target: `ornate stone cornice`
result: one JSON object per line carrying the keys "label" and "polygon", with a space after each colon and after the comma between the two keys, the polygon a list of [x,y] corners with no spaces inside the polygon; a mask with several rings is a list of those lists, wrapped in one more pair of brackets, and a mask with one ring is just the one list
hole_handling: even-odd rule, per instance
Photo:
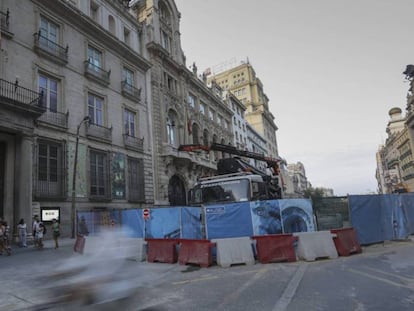
{"label": "ornate stone cornice", "polygon": [[149,42],[146,46],[149,52],[161,59],[164,63],[165,64],[169,66],[180,74],[182,71],[182,66],[173,59],[171,54],[166,50],[159,44],[154,42]]}

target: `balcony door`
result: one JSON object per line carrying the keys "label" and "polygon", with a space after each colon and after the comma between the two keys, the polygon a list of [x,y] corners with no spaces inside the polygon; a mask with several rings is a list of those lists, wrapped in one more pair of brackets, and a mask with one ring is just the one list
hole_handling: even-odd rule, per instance
{"label": "balcony door", "polygon": [[51,22],[45,18],[41,16],[40,30],[40,34],[39,41],[41,45],[41,47],[49,50],[53,52],[56,52],[57,45],[59,42],[59,26]]}

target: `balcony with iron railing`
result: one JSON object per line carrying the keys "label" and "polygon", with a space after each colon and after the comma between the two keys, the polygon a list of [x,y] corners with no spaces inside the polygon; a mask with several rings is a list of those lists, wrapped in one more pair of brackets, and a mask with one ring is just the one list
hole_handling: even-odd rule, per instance
{"label": "balcony with iron railing", "polygon": [[87,137],[96,140],[104,142],[111,142],[112,140],[112,127],[108,128],[104,126],[93,123],[91,123],[86,126],[86,133]]}
{"label": "balcony with iron railing", "polygon": [[136,101],[140,102],[141,94],[141,88],[139,88],[139,89],[130,84],[126,81],[125,80],[121,82],[121,90],[123,95],[134,101]]}
{"label": "balcony with iron railing", "polygon": [[33,194],[36,199],[55,200],[60,200],[65,198],[65,176],[62,168],[60,167],[58,171],[56,176],[54,176],[53,180],[37,180],[34,185]]}
{"label": "balcony with iron railing", "polygon": [[103,86],[107,86],[110,82],[110,77],[111,71],[106,71],[100,67],[93,64],[90,60],[86,60],[84,63],[84,68],[85,72],[84,73],[86,77],[92,80],[103,85]]}
{"label": "balcony with iron railing", "polygon": [[13,36],[13,35],[10,31],[10,13],[8,8],[6,12],[0,10],[0,27],[2,35],[3,35],[8,38],[14,37]]}
{"label": "balcony with iron railing", "polygon": [[68,128],[68,123],[69,111],[65,113],[54,111],[48,108],[36,121],[41,122],[45,124],[45,125],[49,125],[56,126],[65,130]]}
{"label": "balcony with iron railing", "polygon": [[16,108],[21,108],[26,109],[29,107],[39,108],[44,111],[43,98],[43,93],[39,93],[29,89],[20,86],[17,79],[14,83],[1,79],[0,80],[0,104],[7,104]]}
{"label": "balcony with iron railing", "polygon": [[40,30],[34,34],[34,49],[36,53],[53,61],[59,64],[63,65],[68,63],[68,44],[65,48],[61,46],[55,42],[42,35]]}
{"label": "balcony with iron railing", "polygon": [[390,168],[394,168],[398,166],[399,166],[399,160],[396,156],[396,158],[393,158],[387,161],[387,167]]}
{"label": "balcony with iron railing", "polygon": [[125,148],[128,149],[142,152],[143,150],[144,137],[142,138],[140,138],[128,135],[129,134],[123,134]]}

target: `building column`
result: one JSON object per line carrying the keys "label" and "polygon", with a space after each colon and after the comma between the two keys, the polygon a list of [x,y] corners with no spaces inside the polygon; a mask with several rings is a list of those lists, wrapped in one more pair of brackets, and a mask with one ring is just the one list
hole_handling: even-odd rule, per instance
{"label": "building column", "polygon": [[[32,230],[31,226],[33,217],[32,212],[32,173],[33,161],[32,157],[33,151],[33,137],[25,135],[23,135],[16,142],[15,172],[14,203],[15,201],[13,225],[14,229],[22,217],[27,225],[28,234],[30,237]],[[40,211],[36,211],[37,214]]]}

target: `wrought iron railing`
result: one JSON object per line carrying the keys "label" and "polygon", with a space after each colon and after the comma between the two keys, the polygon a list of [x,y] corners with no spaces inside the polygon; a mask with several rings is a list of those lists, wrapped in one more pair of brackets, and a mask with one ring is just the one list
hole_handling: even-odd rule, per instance
{"label": "wrought iron railing", "polygon": [[56,57],[57,57],[65,62],[69,61],[68,60],[68,45],[65,47],[60,46],[60,45],[53,41],[42,35],[41,30],[38,31],[38,32],[34,34],[35,47],[47,52]]}
{"label": "wrought iron railing", "polygon": [[29,89],[19,86],[17,79],[14,83],[1,79],[0,80],[0,98],[6,99],[12,102],[42,107],[44,107],[43,102],[43,92],[39,93]]}
{"label": "wrought iron railing", "polygon": [[97,124],[91,123],[86,127],[87,129],[87,136],[94,138],[95,138],[106,141],[111,141],[112,139],[112,127],[110,128],[105,127]]}
{"label": "wrought iron railing", "polygon": [[59,169],[58,175],[56,181],[45,181],[37,180],[35,185],[34,194],[36,198],[46,198],[50,199],[55,198],[61,198],[65,197],[65,193],[64,189],[65,183],[64,184],[65,177],[62,171],[64,169]]}
{"label": "wrought iron railing", "polygon": [[51,109],[47,109],[38,119],[40,121],[47,123],[65,128],[68,128],[68,113],[64,113],[50,110]]}
{"label": "wrought iron railing", "polygon": [[8,8],[6,12],[0,11],[0,26],[2,30],[4,30],[9,31],[10,15],[9,9]]}
{"label": "wrought iron railing", "polygon": [[123,134],[125,147],[139,151],[143,151],[143,148],[144,138],[140,138],[132,136],[130,136],[127,134]]}
{"label": "wrought iron railing", "polygon": [[95,65],[88,60],[87,59],[84,63],[85,75],[88,77],[93,77],[98,79],[106,84],[109,84],[110,80],[110,75],[111,71],[106,71],[100,67]]}
{"label": "wrought iron railing", "polygon": [[129,96],[133,98],[133,99],[137,99],[139,102],[141,95],[141,88],[139,88],[139,89],[130,84],[126,81],[125,80],[121,82],[121,88],[123,95]]}

